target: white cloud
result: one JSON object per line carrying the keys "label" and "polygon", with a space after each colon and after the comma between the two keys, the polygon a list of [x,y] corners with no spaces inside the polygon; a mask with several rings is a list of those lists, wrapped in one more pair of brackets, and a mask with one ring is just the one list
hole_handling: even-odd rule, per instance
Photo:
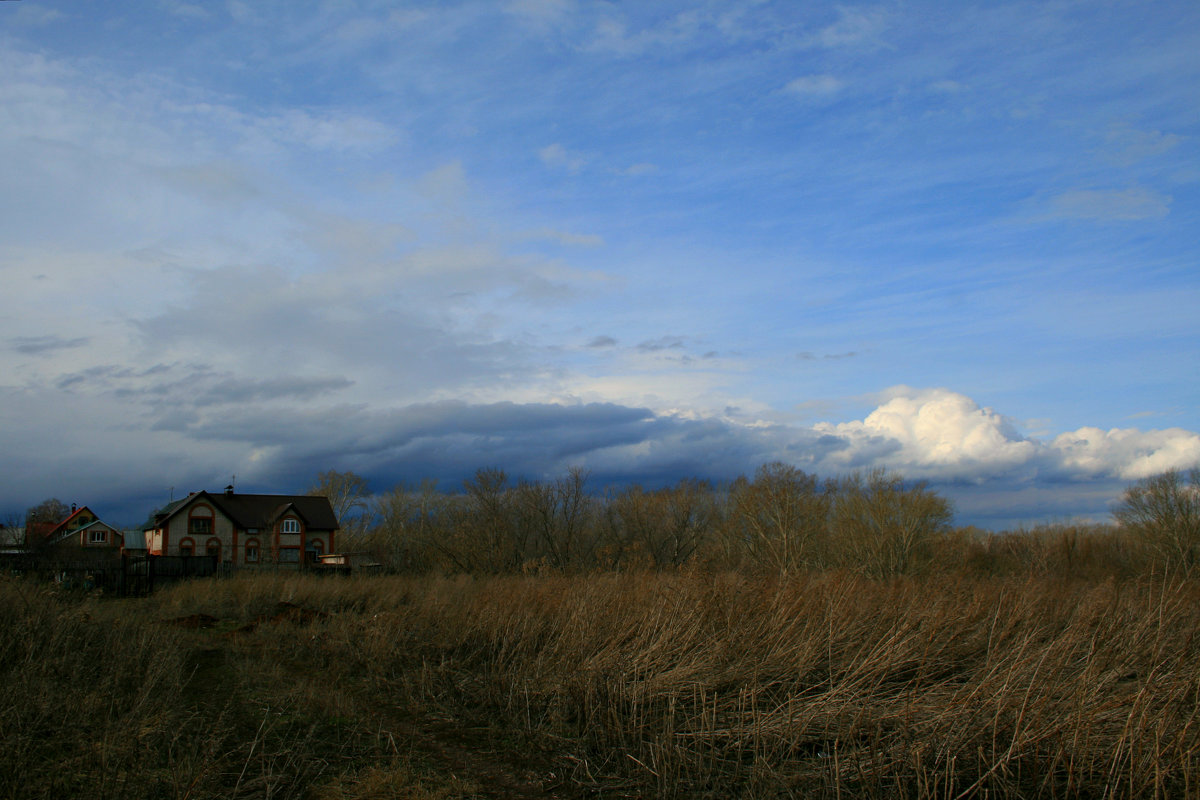
{"label": "white cloud", "polygon": [[629,176],[638,176],[652,174],[658,171],[658,166],[651,163],[642,162],[633,164],[623,169],[617,171],[618,174]]}
{"label": "white cloud", "polygon": [[1169,152],[1178,146],[1182,140],[1180,136],[1155,130],[1141,130],[1126,126],[1113,126],[1107,136],[1107,141],[1112,150],[1111,158],[1119,164],[1128,165]]}
{"label": "white cloud", "polygon": [[48,25],[63,18],[63,14],[56,10],[43,7],[29,3],[24,3],[17,7],[10,18],[11,22],[21,26],[36,27]]}
{"label": "white cloud", "polygon": [[1137,429],[1111,429],[1106,431],[1093,427],[1083,427],[1078,430],[1056,436],[1051,445],[1052,451],[1065,469],[1078,475],[1110,475],[1129,480],[1141,479],[1170,469],[1184,469],[1200,464],[1200,435],[1179,428],[1145,431]]}
{"label": "white cloud", "polygon": [[274,128],[279,138],[296,143],[314,150],[342,151],[356,149],[377,149],[393,144],[397,139],[397,133],[388,126],[365,116],[333,112],[316,113],[300,110],[292,110],[267,122],[268,126]]}
{"label": "white cloud", "polygon": [[601,246],[605,243],[603,237],[593,234],[582,234],[545,228],[541,228],[519,238],[534,240],[544,240],[553,241],[563,246],[582,247],[592,248]]}
{"label": "white cloud", "polygon": [[989,408],[981,408],[969,397],[944,389],[918,391],[901,388],[891,391],[895,395],[862,420],[834,425],[819,423],[814,430],[843,438],[849,447],[831,458],[847,466],[855,466],[866,456],[881,460],[891,467],[928,476],[972,478],[1002,473],[1029,462],[1037,453],[1038,445],[1019,436],[1011,421]]}
{"label": "white cloud", "polygon": [[539,150],[539,156],[544,164],[549,167],[563,169],[572,174],[578,173],[588,162],[588,158],[582,154],[570,151],[559,143],[553,143]]}
{"label": "white cloud", "polygon": [[469,185],[466,173],[460,161],[454,161],[433,169],[421,177],[417,185],[417,189],[421,196],[440,205],[456,205],[469,195]]}
{"label": "white cloud", "polygon": [[1053,216],[1102,221],[1129,221],[1162,217],[1169,213],[1172,197],[1151,190],[1137,187],[1123,190],[1073,190],[1062,193],[1052,198]]}
{"label": "white cloud", "polygon": [[540,31],[547,31],[562,27],[570,21],[576,11],[574,3],[569,0],[511,0],[507,6],[507,11],[520,18]]}
{"label": "white cloud", "polygon": [[821,30],[815,39],[819,44],[829,48],[875,44],[886,27],[887,19],[886,11],[882,9],[872,9],[839,7],[839,20]]}
{"label": "white cloud", "polygon": [[835,76],[827,74],[817,74],[798,77],[789,82],[784,88],[785,92],[801,96],[821,97],[835,94],[843,87],[844,82]]}
{"label": "white cloud", "polygon": [[844,469],[878,464],[899,470],[909,476],[935,479],[984,481],[1023,473],[1027,481],[1035,475],[1079,481],[1101,478],[1135,480],[1170,469],[1190,467],[1200,462],[1200,434],[1177,428],[1157,430],[1083,428],[1056,436],[1050,443],[1020,435],[1013,421],[989,408],[981,408],[967,396],[945,389],[915,390],[900,386],[890,391],[891,397],[863,420],[838,424],[818,423],[814,427],[815,432],[840,438],[844,446],[824,459],[829,468]]}
{"label": "white cloud", "polygon": [[953,80],[945,79],[930,83],[928,89],[934,92],[944,94],[957,94],[967,90],[968,86]]}
{"label": "white cloud", "polygon": [[667,18],[656,24],[632,31],[622,17],[611,15],[603,17],[596,23],[589,49],[610,53],[624,57],[642,54],[650,50],[663,51],[689,46],[699,40],[701,32],[715,22],[706,15],[696,10],[687,10]]}
{"label": "white cloud", "polygon": [[168,0],[164,4],[165,8],[171,13],[181,17],[197,19],[206,19],[211,15],[203,6],[181,0]]}

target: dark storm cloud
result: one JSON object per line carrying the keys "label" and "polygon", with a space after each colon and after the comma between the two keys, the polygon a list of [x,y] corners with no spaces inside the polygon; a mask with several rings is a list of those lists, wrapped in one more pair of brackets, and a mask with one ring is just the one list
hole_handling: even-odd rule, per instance
{"label": "dark storm cloud", "polygon": [[804,452],[804,461],[810,463],[842,444],[831,437],[780,427],[751,429],[718,420],[655,415],[649,409],[608,404],[563,405],[499,403],[474,405],[450,402],[416,405],[388,412],[345,407],[313,413],[248,411],[188,422],[181,431],[196,439],[225,439],[278,450],[267,467],[278,479],[297,480],[328,468],[353,469],[370,477],[375,485],[432,478],[452,486],[482,467],[500,467],[513,475],[537,478],[556,474],[572,466],[582,466],[600,483],[668,483],[687,475],[720,481],[750,472],[762,463],[784,457],[790,449]]}

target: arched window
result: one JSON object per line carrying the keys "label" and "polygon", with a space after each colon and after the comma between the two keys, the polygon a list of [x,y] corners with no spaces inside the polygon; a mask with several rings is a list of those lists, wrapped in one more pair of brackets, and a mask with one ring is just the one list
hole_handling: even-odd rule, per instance
{"label": "arched window", "polygon": [[215,557],[220,562],[222,548],[220,540],[214,537],[209,539],[206,543],[205,548],[206,555]]}
{"label": "arched window", "polygon": [[259,540],[251,538],[247,540],[245,546],[245,563],[259,563]]}
{"label": "arched window", "polygon": [[178,544],[180,556],[192,556],[195,552],[195,545],[194,540],[189,537],[183,537]]}
{"label": "arched window", "polygon": [[198,506],[190,510],[188,532],[195,537],[210,536],[213,534],[213,512],[211,508],[207,506]]}
{"label": "arched window", "polygon": [[308,560],[311,563],[317,563],[320,557],[324,552],[324,545],[321,539],[312,539],[307,542]]}
{"label": "arched window", "polygon": [[292,518],[288,518],[283,520],[281,527],[281,533],[288,534],[298,534],[301,532],[299,520]]}

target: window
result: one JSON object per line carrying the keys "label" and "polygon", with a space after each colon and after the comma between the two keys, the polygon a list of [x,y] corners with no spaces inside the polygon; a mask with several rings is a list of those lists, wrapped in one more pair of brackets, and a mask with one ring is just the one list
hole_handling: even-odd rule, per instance
{"label": "window", "polygon": [[179,541],[179,554],[182,556],[192,556],[195,552],[195,543],[191,538],[185,537]]}
{"label": "window", "polygon": [[221,556],[221,543],[219,539],[211,538],[206,542],[205,551],[206,555],[214,557],[219,561]]}
{"label": "window", "polygon": [[281,548],[279,552],[279,559],[280,563],[289,564],[297,564],[300,560],[300,548]]}
{"label": "window", "polygon": [[212,534],[212,518],[196,517],[190,519],[190,533],[195,536],[204,536]]}
{"label": "window", "polygon": [[285,534],[298,534],[301,532],[300,528],[300,524],[298,520],[294,518],[288,518],[282,521],[281,532]]}
{"label": "window", "polygon": [[245,563],[259,563],[259,543],[257,539],[251,539],[246,542],[245,549]]}
{"label": "window", "polygon": [[107,531],[103,530],[94,530],[89,532],[89,543],[94,544],[103,544],[107,542]]}

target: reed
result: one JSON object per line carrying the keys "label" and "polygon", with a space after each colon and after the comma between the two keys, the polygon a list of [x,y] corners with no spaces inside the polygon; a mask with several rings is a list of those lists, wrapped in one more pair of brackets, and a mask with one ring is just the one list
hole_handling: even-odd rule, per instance
{"label": "reed", "polygon": [[[428,576],[333,579],[278,574],[186,583],[143,600],[106,601],[69,596],[15,581],[0,581],[0,729],[6,763],[0,797],[45,797],[84,792],[112,797],[363,797],[386,793],[418,797],[557,796],[987,798],[1186,797],[1200,792],[1200,583],[1151,577],[1073,580],[1046,573],[996,577],[965,569],[881,581],[841,571],[768,578],[698,570],[574,575]],[[199,630],[175,623],[190,618],[208,620]]]}

